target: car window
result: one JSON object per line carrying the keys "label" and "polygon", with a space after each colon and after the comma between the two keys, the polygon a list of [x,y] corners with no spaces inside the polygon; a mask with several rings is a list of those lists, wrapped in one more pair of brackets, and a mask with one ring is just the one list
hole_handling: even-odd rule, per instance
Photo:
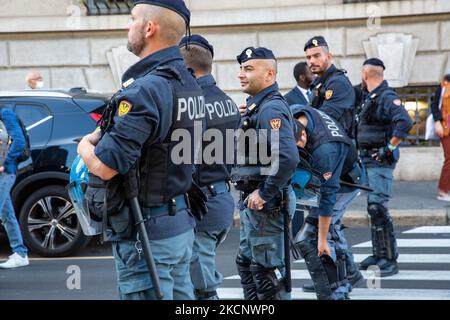
{"label": "car window", "polygon": [[18,104],[14,108],[17,116],[21,119],[27,129],[27,130],[32,148],[45,145],[49,140],[52,128],[52,123],[53,117],[46,107],[39,105],[34,105]]}

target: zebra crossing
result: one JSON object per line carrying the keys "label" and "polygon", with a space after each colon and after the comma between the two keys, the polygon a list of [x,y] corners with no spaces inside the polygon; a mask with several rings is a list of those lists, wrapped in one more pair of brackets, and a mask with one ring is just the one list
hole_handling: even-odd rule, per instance
{"label": "zebra crossing", "polygon": [[[361,271],[367,282],[360,287],[354,288],[350,296],[352,300],[450,300],[450,226],[425,226],[413,228],[397,234],[397,239],[400,256],[398,260],[400,272],[394,276],[383,278],[377,278],[369,271]],[[303,260],[297,260],[292,262],[292,278],[293,284],[292,299],[311,300],[316,299],[316,294],[304,292],[301,288],[304,283],[309,282],[310,277]],[[218,292],[221,299],[243,299],[239,276],[237,274],[225,278]],[[356,244],[351,249],[354,254],[355,262],[358,263],[371,254],[371,241]]]}

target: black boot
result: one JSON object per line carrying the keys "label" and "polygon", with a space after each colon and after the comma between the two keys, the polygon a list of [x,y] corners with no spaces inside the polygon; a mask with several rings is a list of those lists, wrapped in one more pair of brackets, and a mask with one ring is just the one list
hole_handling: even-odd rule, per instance
{"label": "black boot", "polygon": [[366,270],[371,266],[377,265],[377,264],[380,259],[374,256],[375,255],[370,255],[372,256],[369,256],[362,261],[360,262],[359,267],[360,270]]}
{"label": "black boot", "polygon": [[302,286],[304,292],[315,292],[315,288],[313,282],[309,282],[305,284],[304,283],[303,288]]}
{"label": "black boot", "polygon": [[364,279],[362,274],[361,273],[358,269],[354,261],[353,254],[349,251],[347,251],[345,255],[346,263],[346,268],[347,278],[349,282],[352,287],[357,287],[360,281]]}
{"label": "black boot", "polygon": [[381,259],[380,259],[377,264],[380,269],[380,277],[386,277],[394,275],[398,273],[399,271],[398,265],[396,261],[394,260],[383,259],[385,258]]}

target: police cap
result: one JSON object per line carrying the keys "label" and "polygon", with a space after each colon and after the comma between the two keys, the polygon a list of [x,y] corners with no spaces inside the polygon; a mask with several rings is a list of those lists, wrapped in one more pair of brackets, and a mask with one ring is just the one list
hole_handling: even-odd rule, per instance
{"label": "police cap", "polygon": [[186,6],[183,0],[133,0],[134,4],[135,5],[142,4],[146,4],[163,7],[167,9],[171,10],[181,15],[186,22],[186,24],[190,24],[190,12],[188,8]]}
{"label": "police cap", "polygon": [[255,48],[253,47],[249,47],[245,49],[244,49],[241,54],[236,57],[239,64],[241,64],[244,62],[255,59],[271,59],[276,60],[276,59],[272,51],[266,48],[262,47]]}
{"label": "police cap", "polygon": [[378,66],[383,68],[384,71],[386,69],[384,64],[383,61],[377,58],[369,58],[371,59],[367,59],[363,64],[363,66],[367,65]]}
{"label": "police cap", "polygon": [[324,37],[322,36],[316,36],[312,38],[307,42],[306,43],[304,47],[304,51],[306,51],[308,49],[316,47],[327,47],[328,49],[328,45]]}
{"label": "police cap", "polygon": [[214,56],[214,49],[212,45],[203,37],[199,35],[195,34],[196,35],[186,36],[181,39],[179,46],[180,47],[191,45],[197,45],[202,47],[210,51],[212,55],[213,58]]}

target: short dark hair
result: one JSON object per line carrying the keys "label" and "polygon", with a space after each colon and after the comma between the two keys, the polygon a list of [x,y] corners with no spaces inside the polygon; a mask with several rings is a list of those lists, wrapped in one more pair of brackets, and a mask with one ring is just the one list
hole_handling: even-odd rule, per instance
{"label": "short dark hair", "polygon": [[293,70],[293,75],[296,81],[298,81],[300,75],[305,75],[308,67],[306,62],[301,62],[296,64]]}
{"label": "short dark hair", "polygon": [[187,67],[192,69],[195,71],[200,71],[208,74],[212,72],[212,63],[213,59],[212,54],[209,50],[197,45],[191,44],[187,46],[180,47],[181,54]]}
{"label": "short dark hair", "polygon": [[445,75],[443,80],[445,81],[449,81],[450,83],[450,73]]}

